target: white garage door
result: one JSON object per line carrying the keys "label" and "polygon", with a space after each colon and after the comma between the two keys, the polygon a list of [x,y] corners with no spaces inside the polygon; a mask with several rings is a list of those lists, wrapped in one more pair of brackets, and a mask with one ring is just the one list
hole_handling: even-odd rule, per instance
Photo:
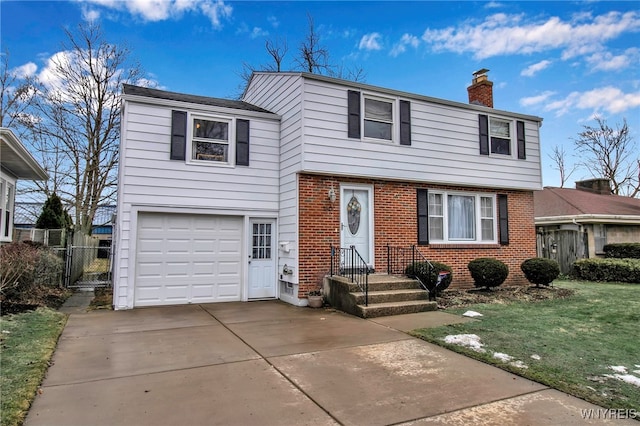
{"label": "white garage door", "polygon": [[216,302],[223,301],[239,301],[241,297],[241,248],[243,219],[239,217],[156,213],[140,213],[138,221],[136,260],[135,306],[142,306]]}

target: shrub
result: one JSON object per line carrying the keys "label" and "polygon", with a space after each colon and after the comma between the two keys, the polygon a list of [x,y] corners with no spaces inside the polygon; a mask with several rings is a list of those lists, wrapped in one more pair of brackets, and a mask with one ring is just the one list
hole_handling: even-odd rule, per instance
{"label": "shrub", "polygon": [[64,265],[63,260],[52,251],[43,247],[42,249],[38,250],[38,257],[35,264],[33,274],[33,281],[34,285],[42,285],[50,287],[60,286],[61,283]]}
{"label": "shrub", "polygon": [[581,259],[574,262],[573,267],[573,275],[579,279],[591,281],[609,281],[635,283],[640,283],[640,259],[609,259],[591,258],[589,259]]}
{"label": "shrub", "polygon": [[542,258],[531,258],[522,262],[521,269],[528,281],[538,286],[542,285],[547,286],[559,276],[560,270],[558,262],[552,259]]}
{"label": "shrub", "polygon": [[[440,294],[444,290],[449,287],[452,281],[452,268],[445,264],[437,262],[431,262],[432,267],[431,268],[427,262],[416,262],[406,267],[405,274],[409,276],[414,276],[420,279],[425,286],[426,286],[430,293]],[[436,285],[439,273],[445,271],[449,273],[447,277],[443,279],[436,289]]]}
{"label": "shrub", "polygon": [[604,253],[606,258],[627,258],[640,259],[640,243],[619,243],[615,244],[606,244],[603,248]]}
{"label": "shrub", "polygon": [[506,279],[509,273],[508,266],[500,260],[492,258],[477,258],[469,262],[468,267],[476,287],[483,287],[488,288],[500,286]]}
{"label": "shrub", "polygon": [[0,247],[0,294],[7,299],[15,295],[28,290],[33,284],[33,274],[39,255],[39,250],[35,247],[29,244],[23,243],[12,243]]}

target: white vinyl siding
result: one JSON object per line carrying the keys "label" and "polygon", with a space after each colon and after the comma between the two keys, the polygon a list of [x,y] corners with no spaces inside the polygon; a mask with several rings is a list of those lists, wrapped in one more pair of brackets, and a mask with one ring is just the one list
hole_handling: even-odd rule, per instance
{"label": "white vinyl siding", "polygon": [[[279,201],[279,153],[280,123],[277,116],[269,114],[254,114],[240,110],[219,109],[204,105],[180,104],[174,105],[154,104],[154,99],[148,102],[125,101],[121,142],[118,194],[118,223],[116,247],[117,253],[114,263],[114,305],[120,309],[134,307],[133,291],[136,274],[135,267],[137,212],[154,211],[179,211],[187,213],[205,213],[235,215],[262,215],[277,216]],[[228,116],[235,113],[235,118],[250,120],[250,165],[246,167],[214,167],[208,162],[190,162],[170,160],[171,126],[171,109],[179,109],[201,116]]]}
{"label": "white vinyl siding", "polygon": [[[305,77],[304,81],[303,108],[304,120],[301,171],[338,175],[448,184],[531,190],[542,188],[538,121],[525,120],[526,146],[526,160],[518,159],[514,156],[497,155],[488,157],[479,155],[479,141],[478,114],[483,112],[472,106],[441,104],[420,99],[402,98],[411,101],[411,146],[403,146],[396,144],[383,144],[347,138],[347,87]],[[381,99],[389,98],[388,93],[380,93]],[[523,120],[522,116],[511,118],[505,113],[505,118]],[[372,92],[367,90],[366,95],[371,96]]]}

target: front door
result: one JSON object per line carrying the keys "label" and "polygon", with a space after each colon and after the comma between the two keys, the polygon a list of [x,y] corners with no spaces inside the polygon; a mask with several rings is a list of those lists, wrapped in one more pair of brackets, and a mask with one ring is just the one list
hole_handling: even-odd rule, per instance
{"label": "front door", "polygon": [[250,219],[250,240],[249,245],[250,249],[249,258],[249,280],[248,299],[254,299],[275,298],[276,280],[276,254],[274,250],[275,221],[270,219]]}
{"label": "front door", "polygon": [[343,185],[341,188],[341,247],[346,248],[354,246],[365,262],[371,267],[373,267],[373,205],[372,188],[369,186],[357,186]]}

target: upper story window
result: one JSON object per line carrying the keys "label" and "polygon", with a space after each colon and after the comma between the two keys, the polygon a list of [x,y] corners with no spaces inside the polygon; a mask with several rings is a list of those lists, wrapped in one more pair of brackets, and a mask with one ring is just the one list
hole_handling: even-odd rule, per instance
{"label": "upper story window", "polygon": [[219,117],[188,114],[188,111],[173,110],[171,116],[171,134],[170,159],[179,161],[192,160],[198,163],[221,164],[235,166],[249,166],[250,154],[250,121],[245,119],[228,117]]}
{"label": "upper story window", "polygon": [[364,98],[364,136],[368,138],[387,140],[391,141],[393,133],[393,103],[389,101],[385,101],[368,98]]}
{"label": "upper story window", "polygon": [[493,118],[489,118],[489,124],[491,153],[507,155],[511,155],[511,123],[510,121]]}
{"label": "upper story window", "polygon": [[347,136],[354,139],[393,142],[400,145],[410,146],[412,137],[411,126],[411,101],[400,99],[393,99],[363,95],[360,91],[347,90]]}
{"label": "upper story window", "polygon": [[230,148],[229,135],[229,122],[203,118],[196,116],[193,120],[191,159],[196,160],[209,161],[225,163],[229,163]]}

